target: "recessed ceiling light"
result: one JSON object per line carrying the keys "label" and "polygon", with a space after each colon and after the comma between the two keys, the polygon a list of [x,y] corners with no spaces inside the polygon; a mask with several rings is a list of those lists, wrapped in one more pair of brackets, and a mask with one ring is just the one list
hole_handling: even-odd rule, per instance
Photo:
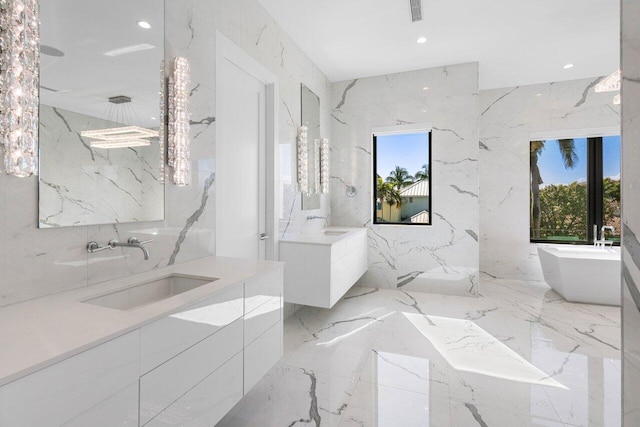
{"label": "recessed ceiling light", "polygon": [[137,22],[138,26],[139,26],[144,29],[150,29],[151,27],[150,23],[149,23],[145,21],[139,21]]}
{"label": "recessed ceiling light", "polygon": [[536,97],[538,97],[542,96],[542,93],[539,93],[535,94]]}
{"label": "recessed ceiling light", "polygon": [[564,69],[569,69],[574,67],[574,64],[569,63],[563,66]]}
{"label": "recessed ceiling light", "polygon": [[415,41],[419,44],[423,44],[427,42],[427,38],[425,37],[420,37]]}
{"label": "recessed ceiling light", "polygon": [[150,117],[151,120],[157,120],[157,118],[155,117]]}
{"label": "recessed ceiling light", "polygon": [[428,88],[430,87],[426,86],[424,88],[423,86],[423,91],[426,91],[430,89]]}

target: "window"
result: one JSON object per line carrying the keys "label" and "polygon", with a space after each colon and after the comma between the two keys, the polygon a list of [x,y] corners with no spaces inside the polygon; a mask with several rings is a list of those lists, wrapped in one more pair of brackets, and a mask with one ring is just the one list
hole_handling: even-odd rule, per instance
{"label": "window", "polygon": [[426,225],[431,225],[431,131],[413,131],[381,133],[373,135],[374,184],[373,216],[375,224]]}
{"label": "window", "polygon": [[594,232],[594,224],[600,230],[603,225],[613,226],[615,232],[607,234],[607,239],[619,242],[621,233],[620,210],[620,136],[615,136],[582,138],[537,140],[530,142],[530,241],[537,242],[593,243],[594,239],[599,237]]}

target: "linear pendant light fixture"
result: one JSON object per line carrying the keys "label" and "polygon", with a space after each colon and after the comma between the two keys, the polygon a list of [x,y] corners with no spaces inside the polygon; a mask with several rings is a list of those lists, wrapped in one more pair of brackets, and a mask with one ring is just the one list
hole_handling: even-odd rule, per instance
{"label": "linear pendant light fixture", "polygon": [[38,173],[38,152],[39,64],[39,4],[37,0],[0,0],[0,149],[3,153],[4,173],[20,177],[26,177]]}
{"label": "linear pendant light fixture", "polygon": [[[618,69],[610,75],[599,82],[595,87],[595,92],[599,93],[606,92],[612,92],[621,90],[621,71],[622,70]],[[619,93],[613,97],[613,105],[620,105],[621,101],[621,97]]]}
{"label": "linear pendant light fixture", "polygon": [[[158,131],[153,130],[133,125],[123,126],[111,127],[81,131],[81,137],[91,139],[90,143],[91,147],[104,149],[123,148],[145,146],[149,146],[151,143],[150,139],[159,136]],[[111,105],[107,119],[110,122],[121,123],[133,120],[127,116],[134,116],[133,110],[128,106],[132,100],[127,96],[122,95],[108,98],[108,100]]]}

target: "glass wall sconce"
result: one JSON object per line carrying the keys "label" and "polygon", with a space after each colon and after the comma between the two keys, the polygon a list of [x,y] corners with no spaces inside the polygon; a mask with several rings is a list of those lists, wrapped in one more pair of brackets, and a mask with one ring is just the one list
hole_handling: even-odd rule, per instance
{"label": "glass wall sconce", "polygon": [[189,105],[190,91],[190,65],[188,59],[181,57],[176,57],[173,61],[171,74],[169,78],[168,89],[168,132],[167,155],[168,165],[173,169],[173,183],[178,186],[185,186],[190,184],[191,180],[190,137],[190,121],[191,117]]}
{"label": "glass wall sconce", "polygon": [[4,173],[20,177],[26,177],[38,173],[38,143],[39,75],[39,4],[37,0],[0,0],[0,147],[3,156]]}
{"label": "glass wall sconce", "polygon": [[321,194],[329,194],[330,173],[329,162],[330,155],[329,140],[326,138],[322,138],[320,146],[320,155],[319,178],[320,182],[319,186]]}
{"label": "glass wall sconce", "polygon": [[159,124],[160,124],[158,132],[159,156],[159,182],[164,185],[165,182],[165,168],[167,151],[166,146],[166,131],[167,105],[166,101],[167,87],[167,83],[165,69],[165,61],[163,60],[160,64],[160,88],[159,93],[160,97],[159,108]]}
{"label": "glass wall sconce", "polygon": [[304,194],[308,194],[310,189],[309,187],[308,166],[308,147],[307,134],[308,128],[305,126],[301,126],[298,131],[297,146],[297,176],[299,191]]}

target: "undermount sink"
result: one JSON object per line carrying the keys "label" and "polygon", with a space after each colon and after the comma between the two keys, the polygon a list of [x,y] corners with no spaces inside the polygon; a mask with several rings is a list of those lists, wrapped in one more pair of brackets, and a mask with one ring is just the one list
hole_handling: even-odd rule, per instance
{"label": "undermount sink", "polygon": [[193,276],[178,274],[169,274],[169,275],[131,286],[127,288],[97,297],[82,301],[82,302],[99,306],[126,311],[136,309],[149,304],[160,301],[179,294],[186,292],[217,280],[217,278],[212,278],[197,276]]}
{"label": "undermount sink", "polygon": [[342,231],[328,230],[323,232],[323,234],[329,236],[337,236],[342,235],[347,233],[347,231]]}

